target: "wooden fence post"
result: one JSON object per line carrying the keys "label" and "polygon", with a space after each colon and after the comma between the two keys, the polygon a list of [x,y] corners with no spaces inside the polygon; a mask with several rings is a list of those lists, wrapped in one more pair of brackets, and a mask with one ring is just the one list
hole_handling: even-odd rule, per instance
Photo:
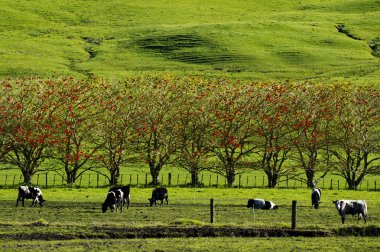
{"label": "wooden fence post", "polygon": [[80,175],[79,182],[80,180],[79,185],[81,188],[82,180],[83,175]]}
{"label": "wooden fence post", "polygon": [[292,203],[292,215],[291,219],[292,217],[291,222],[292,222],[291,224],[291,228],[294,229],[296,228],[296,209],[297,201],[293,200]]}
{"label": "wooden fence post", "polygon": [[201,176],[201,185],[203,185],[203,173]]}
{"label": "wooden fence post", "polygon": [[45,188],[48,188],[48,173],[45,173]]}
{"label": "wooden fence post", "polygon": [[15,184],[15,179],[16,175],[14,175],[13,182],[13,187]]}
{"label": "wooden fence post", "polygon": [[214,223],[214,200],[212,197],[210,200],[210,223]]}
{"label": "wooden fence post", "polygon": [[168,175],[168,186],[171,186],[171,181],[172,175],[170,172]]}
{"label": "wooden fence post", "polygon": [[249,184],[249,176],[247,175],[246,188],[248,188]]}
{"label": "wooden fence post", "polygon": [[5,176],[5,188],[7,188],[7,173]]}
{"label": "wooden fence post", "polygon": [[331,178],[330,183],[330,189],[334,188],[332,186],[333,180]]}
{"label": "wooden fence post", "polygon": [[88,187],[90,187],[91,181],[91,177],[90,179],[91,174],[89,174]]}
{"label": "wooden fence post", "polygon": [[264,188],[264,177],[263,175],[262,184],[262,188]]}
{"label": "wooden fence post", "polygon": [[241,175],[239,175],[239,183],[238,187],[240,190],[241,184]]}
{"label": "wooden fence post", "polygon": [[339,183],[339,178],[338,180],[338,186],[337,184],[338,188],[338,191],[340,189],[339,186],[340,188]]}
{"label": "wooden fence post", "polygon": [[209,188],[211,185],[211,181],[212,175],[210,173],[209,184]]}
{"label": "wooden fence post", "polygon": [[53,188],[55,185],[56,173],[55,175],[54,173],[53,180]]}
{"label": "wooden fence post", "polygon": [[376,188],[376,179],[374,182],[374,187],[375,193],[377,189]]}
{"label": "wooden fence post", "polygon": [[123,174],[121,174],[121,179],[120,184],[123,185]]}
{"label": "wooden fence post", "polygon": [[139,184],[139,178],[138,174],[136,175],[137,179],[136,185],[138,188]]}
{"label": "wooden fence post", "polygon": [[96,186],[98,189],[99,185],[99,174],[97,172],[97,186]]}
{"label": "wooden fence post", "polygon": [[185,185],[186,187],[188,176],[188,174],[186,174],[185,181]]}
{"label": "wooden fence post", "polygon": [[145,189],[147,187],[148,181],[148,173],[146,173],[145,176]]}
{"label": "wooden fence post", "polygon": [[177,178],[177,188],[179,185],[180,173],[179,175],[178,173]]}
{"label": "wooden fence post", "polygon": [[216,183],[216,187],[218,187],[218,176],[217,174]]}
{"label": "wooden fence post", "polygon": [[256,180],[256,174],[254,177],[254,187],[256,188],[257,185]]}
{"label": "wooden fence post", "polygon": [[39,186],[39,178],[40,174],[37,174],[37,186]]}

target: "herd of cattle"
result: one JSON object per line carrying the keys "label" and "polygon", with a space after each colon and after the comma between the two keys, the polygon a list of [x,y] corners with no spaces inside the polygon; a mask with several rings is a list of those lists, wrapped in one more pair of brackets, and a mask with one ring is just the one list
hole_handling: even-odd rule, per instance
{"label": "herd of cattle", "polygon": [[[105,200],[102,206],[102,213],[106,212],[109,207],[112,212],[119,208],[122,213],[125,205],[129,208],[130,204],[130,186],[120,186],[111,188],[108,192]],[[341,218],[343,225],[345,220],[345,215],[349,214],[353,215],[358,214],[358,221],[363,218],[365,224],[368,216],[367,211],[367,204],[365,200],[337,200],[333,202],[336,207]],[[16,208],[20,200],[22,201],[22,205],[24,206],[24,199],[32,199],[32,205],[37,206],[37,202],[41,207],[45,201],[43,198],[41,189],[39,187],[27,186],[19,186],[18,191],[18,195],[16,203]],[[253,209],[274,210],[279,208],[271,201],[267,201],[262,199],[249,199],[247,207]],[[155,188],[152,192],[152,196],[149,200],[150,206],[156,205],[159,200],[162,207],[164,199],[168,205],[168,190],[165,188]],[[318,210],[321,197],[321,190],[317,187],[312,189],[311,197],[312,207]]]}

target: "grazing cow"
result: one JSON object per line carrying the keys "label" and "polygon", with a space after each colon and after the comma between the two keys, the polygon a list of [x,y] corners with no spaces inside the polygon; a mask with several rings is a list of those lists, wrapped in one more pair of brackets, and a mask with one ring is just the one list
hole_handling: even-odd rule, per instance
{"label": "grazing cow", "polygon": [[130,186],[118,186],[116,187],[112,187],[109,191],[109,192],[112,191],[119,190],[119,189],[123,192],[124,202],[123,204],[125,205],[126,202],[127,206],[127,209],[129,209],[130,203]]}
{"label": "grazing cow", "polygon": [[22,205],[24,208],[24,200],[27,199],[32,199],[32,203],[31,206],[35,205],[36,207],[38,202],[41,207],[42,207],[45,200],[43,199],[42,192],[39,187],[27,186],[19,186],[18,191],[18,195],[16,203],[16,207],[17,207],[20,200],[22,201]]}
{"label": "grazing cow", "polygon": [[358,214],[358,223],[362,216],[364,220],[364,223],[366,223],[367,217],[367,204],[365,200],[335,200],[337,201],[333,201],[338,211],[340,216],[341,216],[342,224],[344,224],[346,214],[350,214],[353,215]]}
{"label": "grazing cow", "polygon": [[168,190],[165,188],[154,188],[152,192],[152,196],[149,200],[150,204],[151,207],[153,204],[156,206],[158,200],[162,201],[161,202],[160,206],[164,205],[163,204],[163,202],[164,198],[166,202],[168,205]]}
{"label": "grazing cow", "polygon": [[315,209],[318,209],[319,207],[319,203],[322,203],[320,202],[321,196],[321,190],[319,188],[315,187],[312,190],[311,196],[312,206],[313,208],[313,205]]}
{"label": "grazing cow", "polygon": [[249,199],[248,202],[247,208],[258,209],[271,210],[278,209],[278,206],[276,205],[271,201],[266,201],[262,199]]}
{"label": "grazing cow", "polygon": [[115,209],[117,213],[117,208],[120,207],[121,212],[123,212],[124,202],[124,195],[121,189],[116,189],[118,190],[110,191],[109,191],[106,198],[104,203],[102,205],[102,211],[103,213],[107,211],[108,207],[112,210],[111,211],[112,213]]}

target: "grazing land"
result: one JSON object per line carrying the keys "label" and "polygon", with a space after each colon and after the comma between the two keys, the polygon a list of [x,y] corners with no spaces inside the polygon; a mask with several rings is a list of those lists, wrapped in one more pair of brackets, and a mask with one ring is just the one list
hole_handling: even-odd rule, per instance
{"label": "grazing land", "polygon": [[82,1],[70,0],[62,2],[43,0],[36,2],[4,0],[1,3],[1,13],[0,76],[47,76],[61,74],[81,76],[99,76],[113,78],[157,72],[185,75],[220,76],[256,80],[296,80],[311,79],[321,81],[331,80],[348,81],[360,84],[380,84],[380,40],[378,31],[380,30],[380,2],[376,0],[336,1],[322,1],[318,0],[269,2],[264,0],[250,1],[243,0],[181,1]]}
{"label": "grazing land", "polygon": [[[19,248],[32,249],[40,248],[44,244],[51,249],[70,250],[74,247],[83,248],[88,246],[95,249],[104,249],[108,246],[115,251],[122,244],[133,250],[139,250],[143,245],[145,249],[154,250],[152,238],[164,238],[170,243],[162,246],[163,251],[174,251],[181,248],[199,250],[211,246],[207,250],[212,251],[222,248],[229,250],[236,248],[246,251],[260,241],[264,243],[264,247],[269,248],[273,247],[280,248],[285,244],[288,249],[303,249],[309,239],[321,241],[322,247],[328,248],[329,243],[334,245],[330,249],[337,250],[342,245],[344,238],[354,241],[353,246],[365,246],[379,249],[379,245],[375,241],[380,231],[380,201],[377,192],[323,190],[322,195],[322,202],[319,210],[311,209],[310,191],[303,189],[253,189],[169,188],[169,204],[162,207],[149,207],[149,199],[152,188],[131,188],[131,207],[122,213],[101,212],[100,205],[104,201],[107,189],[49,189],[43,190],[46,205],[42,208],[31,208],[29,200],[26,207],[15,207],[17,189],[3,189],[0,198],[0,247],[6,250]],[[349,216],[343,226],[332,201],[339,198],[354,199],[365,199],[368,203],[369,219],[365,225],[361,220],[358,224],[356,217]],[[280,206],[278,210],[254,212],[246,207],[248,198],[263,198],[273,201]],[[291,212],[292,200],[297,200],[297,225],[295,230],[291,229]],[[215,223],[210,225],[210,197],[215,199]],[[228,242],[220,244],[221,238],[208,239],[207,237],[224,237],[229,241],[239,241],[234,247]],[[188,243],[189,239],[200,242]],[[91,245],[88,239],[95,240]],[[305,238],[310,236],[319,238]],[[186,246],[182,241],[186,239]],[[284,238],[273,238],[279,236]]]}

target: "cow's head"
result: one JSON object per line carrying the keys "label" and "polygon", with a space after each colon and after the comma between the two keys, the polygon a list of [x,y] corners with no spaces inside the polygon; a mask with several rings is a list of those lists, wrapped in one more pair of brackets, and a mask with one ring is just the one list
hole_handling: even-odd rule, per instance
{"label": "cow's head", "polygon": [[341,200],[336,200],[334,201],[333,202],[333,203],[336,207],[339,212],[343,209],[344,209],[345,205],[346,205],[345,201]]}
{"label": "cow's head", "polygon": [[103,203],[102,206],[102,212],[105,213],[106,212],[108,207],[107,204]]}
{"label": "cow's head", "polygon": [[42,195],[38,195],[37,198],[40,206],[42,207],[44,202],[47,200],[44,200]]}
{"label": "cow's head", "polygon": [[153,206],[154,203],[156,203],[156,199],[151,198],[147,200],[149,200],[149,205],[152,206]]}

